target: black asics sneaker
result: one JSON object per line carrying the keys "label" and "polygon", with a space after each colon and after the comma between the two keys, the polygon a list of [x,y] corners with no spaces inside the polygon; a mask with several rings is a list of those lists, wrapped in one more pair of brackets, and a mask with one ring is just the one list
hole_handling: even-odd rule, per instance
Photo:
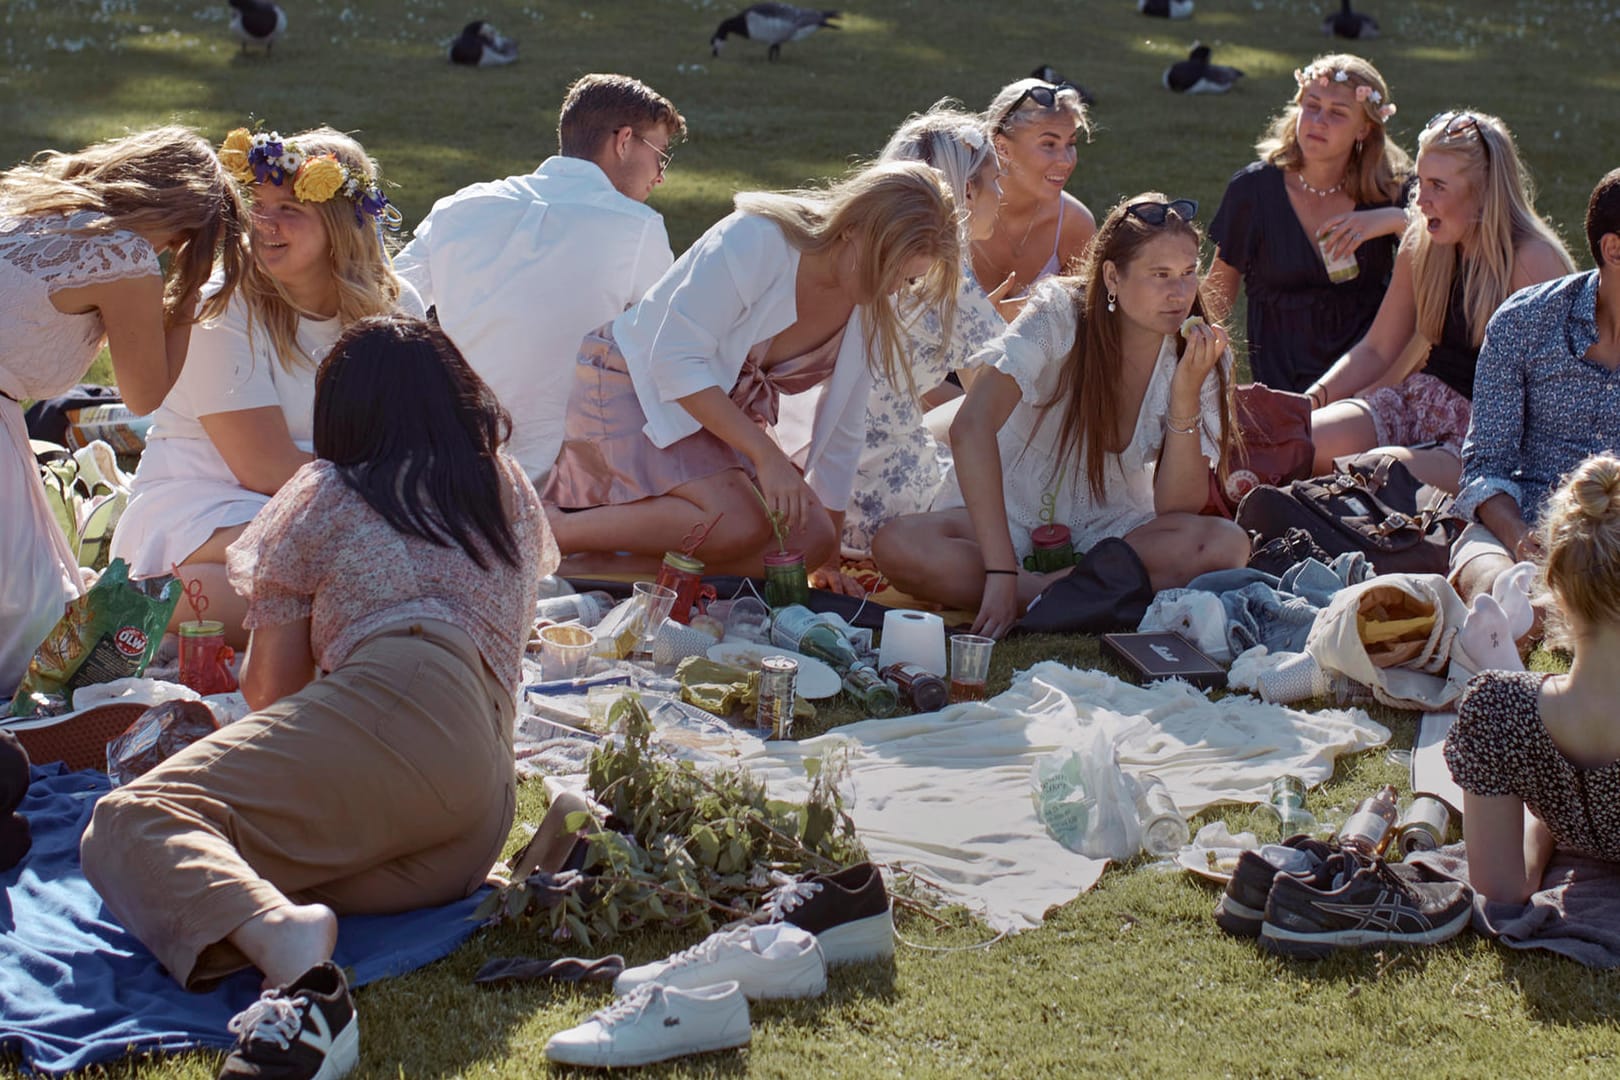
{"label": "black asics sneaker", "polygon": [[894,928],[890,903],[880,871],[868,861],[845,868],[832,875],[812,874],[789,880],[768,894],[762,906],[760,921],[791,923],[815,935],[829,968],[842,964],[891,957],[894,950]]}
{"label": "black asics sneaker", "polygon": [[219,1074],[220,1080],[337,1080],[351,1071],[358,1063],[359,1031],[355,1007],[341,968],[329,961],[310,969],[291,984],[263,993],[258,1001],[229,1021],[228,1030],[238,1037]]}
{"label": "black asics sneaker", "polygon": [[1342,872],[1341,860],[1333,858],[1334,852],[1327,844],[1305,835],[1298,835],[1283,841],[1282,847],[1295,849],[1298,853],[1286,869],[1266,858],[1263,852],[1245,851],[1239,858],[1214,913],[1217,924],[1225,931],[1236,936],[1251,938],[1259,936],[1264,919],[1265,906],[1275,878],[1282,872],[1302,878],[1317,887],[1326,887],[1336,873]]}
{"label": "black asics sneaker", "polygon": [[1318,888],[1299,878],[1284,874],[1276,875],[1266,905],[1259,943],[1271,951],[1291,957],[1318,959],[1335,949],[1399,943],[1432,944],[1447,940],[1459,933],[1471,919],[1473,891],[1457,882],[1429,882],[1398,873],[1379,857],[1364,863],[1351,854],[1342,855],[1345,877],[1332,888]]}

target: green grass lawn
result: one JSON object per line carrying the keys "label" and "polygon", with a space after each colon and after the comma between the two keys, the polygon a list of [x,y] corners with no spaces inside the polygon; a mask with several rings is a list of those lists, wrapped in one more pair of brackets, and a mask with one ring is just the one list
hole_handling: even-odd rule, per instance
{"label": "green grass lawn", "polygon": [[[688,117],[692,136],[653,202],[666,215],[677,251],[725,212],[736,189],[799,185],[875,153],[900,118],[948,94],[980,107],[1001,84],[1046,61],[1096,93],[1098,131],[1069,186],[1098,213],[1117,198],[1151,187],[1199,199],[1211,215],[1228,176],[1251,159],[1254,138],[1293,87],[1291,71],[1327,46],[1316,26],[1330,0],[1202,0],[1191,22],[1144,20],[1129,0],[1056,0],[993,4],[972,0],[872,0],[847,14],[843,30],[786,46],[782,62],[767,66],[762,47],[734,39],[716,60],[705,44],[718,21],[744,0],[633,0],[460,4],[439,0],[289,0],[290,35],[271,57],[241,54],[226,33],[226,5],[204,0],[7,0],[0,12],[0,163],[177,118],[217,137],[254,117],[285,132],[322,122],[355,131],[381,162],[409,224],[439,196],[475,180],[527,170],[554,149],[555,108],[565,85],[585,70],[628,71],[669,95]],[[1109,872],[1095,891],[1052,914],[1047,926],[982,951],[934,952],[900,946],[894,967],[838,973],[824,1001],[757,1007],[754,1049],[670,1067],[669,1075],[926,1076],[1422,1074],[1426,1076],[1613,1074],[1620,1051],[1615,1015],[1620,980],[1538,955],[1510,952],[1469,936],[1432,950],[1342,956],[1318,965],[1284,964],[1219,934],[1209,916],[1216,894],[1203,883],[1138,865]],[[1467,106],[1505,115],[1540,186],[1542,205],[1585,265],[1581,220],[1592,183],[1620,161],[1620,0],[1367,0],[1387,36],[1360,47],[1387,75],[1400,110],[1390,129],[1410,149],[1424,119],[1443,108]],[[482,935],[442,963],[361,992],[365,1055],[360,1075],[522,1077],[544,1069],[543,1041],[601,1003],[599,992],[535,987],[492,993],[473,989],[469,977],[489,955],[551,955],[550,943],[506,929]],[[1159,87],[1159,72],[1197,37],[1249,77],[1229,96],[1180,100]],[[471,17],[485,17],[523,43],[520,64],[484,72],[450,67],[442,46]],[[1406,779],[1378,750],[1344,762],[1309,804],[1322,817],[1339,817],[1380,783]],[[1040,658],[1098,664],[1094,639],[1033,637],[999,647],[992,689]],[[211,1077],[212,1055],[115,1066],[111,1076]],[[915,918],[901,925],[907,940],[930,946],[970,945],[989,936],[969,922],[944,930]],[[637,962],[684,943],[662,939],[615,942]],[[1398,747],[1412,744],[1414,719],[1383,710]],[[519,816],[534,823],[543,809],[533,786],[523,792]],[[1241,809],[1228,814],[1234,828],[1262,823]],[[856,719],[848,708],[833,708],[826,723]]]}

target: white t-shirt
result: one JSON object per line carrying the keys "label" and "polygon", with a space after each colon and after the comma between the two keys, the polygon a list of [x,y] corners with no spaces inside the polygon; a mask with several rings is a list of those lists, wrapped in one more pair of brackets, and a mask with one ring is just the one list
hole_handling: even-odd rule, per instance
{"label": "white t-shirt", "polygon": [[[309,359],[299,356],[289,370],[277,358],[269,332],[257,321],[250,327],[244,295],[238,290],[220,318],[194,327],[184,369],[154,417],[131,489],[132,501],[115,529],[111,555],[124,558],[139,578],[162,573],[194,552],[216,529],[249,522],[269,497],[242,487],[200,422],[200,417],[279,405],[295,446],[313,454],[313,410],[317,367],[343,331],[338,319],[300,319],[295,339]],[[424,313],[421,298],[403,281],[397,309],[419,317]]]}

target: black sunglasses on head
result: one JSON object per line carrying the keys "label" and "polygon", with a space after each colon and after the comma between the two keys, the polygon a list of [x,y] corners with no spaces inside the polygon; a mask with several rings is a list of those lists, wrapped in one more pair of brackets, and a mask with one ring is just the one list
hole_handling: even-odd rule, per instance
{"label": "black sunglasses on head", "polygon": [[1191,222],[1196,218],[1198,210],[1197,200],[1187,199],[1176,199],[1168,202],[1148,201],[1131,204],[1126,207],[1126,214],[1153,226],[1163,225],[1167,219],[1168,214],[1174,212],[1182,222]]}
{"label": "black sunglasses on head", "polygon": [[1424,130],[1430,130],[1444,123],[1443,134],[1447,136],[1459,134],[1470,129],[1478,130],[1479,124],[1477,118],[1472,114],[1467,112],[1446,111],[1435,114],[1424,126]]}
{"label": "black sunglasses on head", "polygon": [[1059,93],[1066,88],[1053,84],[1041,84],[1026,89],[1004,113],[998,125],[998,130],[1004,127],[1027,99],[1033,101],[1039,106],[1049,109],[1055,108]]}

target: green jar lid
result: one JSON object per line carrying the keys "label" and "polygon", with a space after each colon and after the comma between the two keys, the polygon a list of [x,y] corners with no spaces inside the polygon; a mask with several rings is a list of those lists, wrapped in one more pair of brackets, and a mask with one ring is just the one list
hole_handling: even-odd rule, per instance
{"label": "green jar lid", "polygon": [[183,637],[205,637],[222,635],[224,631],[224,624],[216,620],[196,620],[179,623],[178,634]]}

